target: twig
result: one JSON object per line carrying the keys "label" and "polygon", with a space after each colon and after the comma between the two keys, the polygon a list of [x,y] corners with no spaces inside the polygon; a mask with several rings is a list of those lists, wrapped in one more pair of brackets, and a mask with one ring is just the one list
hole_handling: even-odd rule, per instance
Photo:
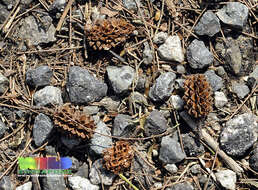
{"label": "twig", "polygon": [[29,51],[21,52],[17,52],[17,54],[24,54],[39,53],[50,52],[61,51],[75,49],[80,49],[84,47],[82,46],[78,46],[76,47],[69,47],[65,48],[53,49],[39,50]]}
{"label": "twig", "polygon": [[119,176],[121,179],[128,183],[130,187],[131,187],[135,190],[139,190],[136,186],[131,183],[121,172],[119,175]]}
{"label": "twig", "polygon": [[68,2],[66,7],[65,8],[63,13],[60,19],[56,28],[56,31],[60,31],[61,28],[65,18],[70,8],[74,1],[75,0],[69,0],[69,2]]}

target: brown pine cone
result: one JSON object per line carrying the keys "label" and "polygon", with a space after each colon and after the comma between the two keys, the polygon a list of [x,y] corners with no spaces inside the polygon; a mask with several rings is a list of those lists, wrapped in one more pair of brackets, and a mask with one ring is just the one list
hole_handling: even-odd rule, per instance
{"label": "brown pine cone", "polygon": [[80,111],[75,109],[72,105],[68,104],[65,104],[57,110],[54,116],[54,122],[55,126],[71,134],[79,137],[83,139],[89,139],[93,136],[93,131],[95,128],[94,120],[89,116],[88,116]]}
{"label": "brown pine cone", "polygon": [[116,46],[121,43],[126,41],[126,40],[133,31],[136,28],[125,20],[120,18],[107,18],[109,19],[100,20],[96,22],[93,26],[89,27],[90,26],[85,26],[85,32],[86,38],[90,46],[95,50],[108,50],[111,48]]}
{"label": "brown pine cone", "polygon": [[113,147],[109,148],[104,151],[104,166],[109,170],[116,174],[118,174],[129,168],[131,164],[132,160],[134,156],[134,152],[132,148],[128,142],[124,141],[117,141]]}
{"label": "brown pine cone", "polygon": [[184,83],[184,87],[185,91],[183,98],[186,104],[185,107],[188,111],[189,115],[190,115],[196,118],[200,118],[208,115],[208,114],[212,109],[213,100],[211,96],[211,89],[210,85],[205,76],[206,75],[200,74],[194,74],[196,75],[191,75],[187,77]]}

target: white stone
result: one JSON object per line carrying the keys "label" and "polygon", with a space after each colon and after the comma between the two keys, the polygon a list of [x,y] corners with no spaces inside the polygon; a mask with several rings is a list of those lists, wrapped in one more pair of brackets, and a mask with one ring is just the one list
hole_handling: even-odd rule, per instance
{"label": "white stone", "polygon": [[69,177],[68,180],[69,184],[73,190],[99,190],[99,186],[91,184],[89,180],[85,178],[78,176],[72,176],[74,177]]}
{"label": "white stone", "polygon": [[32,188],[32,182],[28,182],[16,188],[16,190],[31,190]]}
{"label": "white stone", "polygon": [[166,164],[164,167],[166,170],[173,174],[177,173],[178,169],[176,165],[174,164]]}
{"label": "white stone", "polygon": [[235,190],[236,186],[236,173],[231,170],[221,170],[223,171],[218,171],[215,175],[217,179],[224,188],[231,190]]}
{"label": "white stone", "polygon": [[169,36],[166,40],[164,44],[163,44],[158,48],[158,52],[162,60],[163,59],[169,61],[175,61],[180,62],[184,61],[184,56],[181,44],[180,38],[176,35],[172,36]]}
{"label": "white stone", "polygon": [[176,110],[182,110],[184,105],[184,101],[182,99],[179,95],[172,95],[171,98],[171,102],[173,106]]}
{"label": "white stone", "polygon": [[222,108],[226,103],[227,105],[228,100],[224,93],[222,92],[220,92],[216,91],[215,94],[215,99],[214,97],[215,101],[215,106],[218,108]]}
{"label": "white stone", "polygon": [[63,103],[62,97],[62,93],[60,89],[56,87],[52,86],[47,86],[42,89],[38,91],[34,94],[34,103],[38,106],[45,106],[50,104],[51,105],[62,105]]}
{"label": "white stone", "polygon": [[153,41],[155,44],[163,44],[167,38],[168,36],[168,34],[164,32],[160,32],[158,33],[154,36]]}

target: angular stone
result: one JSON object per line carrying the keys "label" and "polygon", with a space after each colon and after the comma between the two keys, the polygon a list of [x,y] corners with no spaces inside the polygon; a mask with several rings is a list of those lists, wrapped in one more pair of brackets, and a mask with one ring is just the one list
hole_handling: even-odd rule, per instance
{"label": "angular stone", "polygon": [[245,98],[248,94],[249,94],[250,90],[247,85],[243,84],[244,83],[233,82],[232,85],[232,91],[237,94],[237,96],[241,99]]}
{"label": "angular stone", "polygon": [[0,73],[0,95],[1,95],[6,91],[9,86],[9,81],[5,76]]}
{"label": "angular stone", "polygon": [[204,153],[205,151],[203,145],[188,134],[182,134],[182,139],[184,147],[184,150],[187,156],[190,157],[197,157]]}
{"label": "angular stone", "polygon": [[3,177],[0,181],[0,189],[3,190],[13,190],[15,188],[13,183],[10,177],[11,176],[3,176]]}
{"label": "angular stone", "polygon": [[4,123],[0,120],[0,138],[2,138],[6,131],[8,129]]}
{"label": "angular stone", "polygon": [[36,105],[37,106],[57,105],[62,105],[63,103],[61,90],[59,88],[51,86],[47,86],[42,89],[38,91],[34,94],[34,102]]}
{"label": "angular stone", "polygon": [[93,115],[98,113],[99,111],[99,107],[97,106],[86,106],[84,107],[83,108],[83,112],[88,115]]}
{"label": "angular stone", "polygon": [[66,189],[65,180],[64,181],[64,176],[46,176],[48,177],[44,177],[40,178],[41,182],[41,186],[42,190],[52,190],[54,186],[54,190],[62,190]]}
{"label": "angular stone", "polygon": [[168,38],[168,34],[164,32],[159,32],[154,36],[153,41],[153,43],[158,44],[163,44],[166,40]]}
{"label": "angular stone", "polygon": [[223,80],[222,78],[217,75],[216,74],[214,70],[209,70],[204,73],[207,79],[210,84],[213,91],[214,92],[218,91],[219,90],[223,87],[224,87]]}
{"label": "angular stone", "polygon": [[99,190],[99,186],[91,184],[89,180],[85,178],[78,176],[72,176],[67,178],[69,179],[68,180],[69,184],[73,190]]}
{"label": "angular stone", "polygon": [[173,187],[166,188],[166,190],[194,190],[193,186],[189,183],[187,182],[183,183],[179,183],[172,186]]}
{"label": "angular stone", "polygon": [[128,132],[129,134],[131,129],[132,130],[133,125],[131,119],[131,117],[127,115],[121,114],[119,114],[115,117],[113,125],[113,129],[112,134],[115,136],[128,136]]}
{"label": "angular stone", "polygon": [[234,190],[236,189],[236,173],[231,170],[221,170],[223,171],[219,171],[215,173],[216,178],[218,181],[225,189]]}
{"label": "angular stone", "polygon": [[99,106],[103,106],[106,110],[110,112],[114,112],[117,111],[118,107],[120,103],[119,101],[112,99],[114,98],[109,97],[105,97],[99,102]]}
{"label": "angular stone", "polygon": [[150,114],[146,119],[144,127],[144,130],[147,136],[155,135],[160,134],[166,131],[167,129],[167,122],[163,115],[158,111],[157,110],[153,110]]}
{"label": "angular stone", "polygon": [[31,190],[32,188],[32,182],[28,182],[22,185],[17,187],[16,190]]}
{"label": "angular stone", "polygon": [[178,169],[176,165],[174,164],[167,164],[163,167],[172,174],[173,174],[177,173]]}
{"label": "angular stone", "polygon": [[53,75],[52,70],[47,66],[40,66],[35,69],[29,69],[26,73],[26,79],[25,79],[27,84],[34,87],[40,87],[49,85],[52,77]]}
{"label": "angular stone", "polygon": [[222,108],[226,105],[224,104],[227,104],[228,100],[224,93],[222,92],[215,92],[215,98],[214,96],[215,102],[215,106],[218,108]]}

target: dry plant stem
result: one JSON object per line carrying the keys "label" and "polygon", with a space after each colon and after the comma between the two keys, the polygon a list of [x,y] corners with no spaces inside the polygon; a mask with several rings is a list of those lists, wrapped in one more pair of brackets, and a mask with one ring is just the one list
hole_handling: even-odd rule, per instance
{"label": "dry plant stem", "polygon": [[217,150],[218,155],[220,156],[229,167],[239,175],[240,175],[244,172],[242,168],[230,157],[223,151],[218,148],[219,146],[217,142],[207,133],[205,129],[201,129],[201,134],[202,140],[203,140],[214,150],[218,149]]}
{"label": "dry plant stem", "polygon": [[5,33],[7,32],[14,20],[16,16],[20,10],[20,6],[19,8],[18,6],[15,12],[8,21],[4,27],[3,30]]}
{"label": "dry plant stem", "polygon": [[21,52],[17,52],[18,56],[20,54],[27,54],[36,53],[51,52],[61,51],[75,49],[80,49],[84,47],[82,46],[79,46],[75,47],[71,47],[63,48],[51,49],[39,50],[29,51]]}
{"label": "dry plant stem", "polygon": [[6,175],[16,163],[17,162],[19,157],[21,157],[26,150],[27,148],[30,144],[32,140],[32,137],[25,146],[25,147],[22,151],[16,158],[10,166],[4,171],[0,177],[0,181],[2,178],[2,177]]}
{"label": "dry plant stem", "polygon": [[70,9],[71,5],[73,4],[74,0],[68,0],[70,1],[66,4],[68,5],[66,6],[64,11],[60,19],[56,28],[56,31],[60,31],[61,28],[67,14]]}
{"label": "dry plant stem", "polygon": [[136,186],[131,183],[121,172],[119,175],[119,176],[121,179],[128,183],[130,187],[131,187],[135,190],[139,190]]}

